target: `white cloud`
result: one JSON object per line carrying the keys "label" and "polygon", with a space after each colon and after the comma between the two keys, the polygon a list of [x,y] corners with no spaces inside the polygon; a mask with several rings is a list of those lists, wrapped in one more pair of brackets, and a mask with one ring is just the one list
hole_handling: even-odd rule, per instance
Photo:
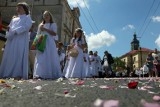
{"label": "white cloud", "polygon": [[159,36],[156,40],[155,43],[160,49],[160,34]]}
{"label": "white cloud", "polygon": [[152,18],[153,22],[160,22],[160,16],[153,16]]}
{"label": "white cloud", "polygon": [[[69,5],[75,7],[81,6],[79,7],[84,8],[86,7],[86,4],[88,8],[89,6],[89,0],[84,0],[86,1],[80,0],[68,0]],[[84,4],[84,2],[85,2],[85,3]]]}
{"label": "white cloud", "polygon": [[89,50],[100,48],[104,46],[109,46],[113,44],[114,42],[115,44],[116,38],[113,34],[111,34],[107,31],[103,30],[103,31],[97,34],[95,34],[91,33],[90,35],[86,35],[86,37],[88,45]]}
{"label": "white cloud", "polygon": [[[68,0],[69,5],[75,7],[81,6],[79,7],[84,8],[87,6],[89,9],[90,4],[89,6],[89,2],[93,2],[93,0]],[[94,2],[100,3],[102,1],[100,0],[94,0]]]}
{"label": "white cloud", "polygon": [[130,30],[135,29],[134,25],[129,24],[125,26],[121,29],[123,30],[127,30],[130,29],[132,29]]}

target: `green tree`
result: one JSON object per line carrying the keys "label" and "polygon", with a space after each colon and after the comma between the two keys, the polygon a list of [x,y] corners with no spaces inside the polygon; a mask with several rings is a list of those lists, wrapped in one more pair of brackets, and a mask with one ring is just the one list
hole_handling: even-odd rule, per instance
{"label": "green tree", "polygon": [[125,62],[121,61],[119,57],[115,57],[114,60],[114,64],[112,65],[113,71],[116,71],[116,69],[121,67],[121,68],[125,69],[126,67],[125,66]]}

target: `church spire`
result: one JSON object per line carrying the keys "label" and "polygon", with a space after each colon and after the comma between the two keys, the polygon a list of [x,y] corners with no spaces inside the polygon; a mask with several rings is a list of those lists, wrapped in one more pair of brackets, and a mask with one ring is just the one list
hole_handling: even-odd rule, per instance
{"label": "church spire", "polygon": [[137,40],[137,38],[136,31],[133,36],[133,39],[131,43],[131,50],[138,50],[139,48],[139,40]]}

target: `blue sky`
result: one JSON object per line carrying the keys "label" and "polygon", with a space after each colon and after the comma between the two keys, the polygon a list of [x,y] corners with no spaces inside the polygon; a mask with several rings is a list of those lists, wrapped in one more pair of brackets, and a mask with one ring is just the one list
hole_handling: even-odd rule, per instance
{"label": "blue sky", "polygon": [[[89,50],[98,51],[100,56],[102,57],[105,50],[108,50],[114,57],[118,56],[118,57],[130,51],[131,50],[131,46],[130,44],[133,38],[133,35],[135,31],[137,35],[137,36],[140,41],[140,46],[143,47],[151,49],[156,49],[154,48],[160,49],[160,6],[158,7],[160,0],[68,0],[69,4],[71,8],[74,6],[78,6],[80,9],[81,14],[80,19],[81,24],[87,38],[87,41],[89,45]],[[153,8],[152,6],[153,3]]]}

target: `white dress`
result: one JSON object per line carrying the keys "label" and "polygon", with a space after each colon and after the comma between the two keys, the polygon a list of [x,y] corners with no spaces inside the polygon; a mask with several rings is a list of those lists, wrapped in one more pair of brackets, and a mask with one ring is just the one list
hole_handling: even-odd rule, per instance
{"label": "white dress", "polygon": [[91,77],[91,75],[89,67],[89,57],[88,53],[84,53],[84,56],[86,60],[86,62],[83,62],[83,77]]}
{"label": "white dress", "polygon": [[[66,59],[65,65],[63,71],[63,76],[65,76],[67,68],[68,68],[68,65],[70,60],[70,56],[68,55],[67,54]],[[67,51],[66,54],[68,53]]]}
{"label": "white dress", "polygon": [[94,56],[95,58],[95,64],[96,76],[98,76],[98,71],[99,73],[102,69],[101,67],[101,63],[100,60],[101,62],[100,56]]}
{"label": "white dress", "polygon": [[[90,72],[92,76],[96,76],[97,72],[96,74],[95,63],[95,57],[93,55],[89,55],[89,61],[91,61],[90,64],[89,68],[90,66],[89,70],[90,68]],[[93,62],[93,60],[94,60],[94,61]]]}
{"label": "white dress", "polygon": [[[47,35],[46,46],[45,51],[43,52],[41,52],[37,50],[35,60],[34,68],[34,72],[33,77],[39,77],[45,79],[56,79],[62,76],[61,73],[60,63],[59,58],[56,47],[55,41],[53,41],[53,36],[48,33],[44,31],[42,32],[39,28],[37,33],[40,34],[40,33],[45,34]],[[44,23],[44,28],[46,28],[55,31],[53,32],[57,32],[57,27],[55,23],[46,23],[45,25]]]}
{"label": "white dress", "polygon": [[13,19],[12,20],[9,26],[10,28],[8,33],[6,34],[7,40],[3,56],[0,69],[0,78],[14,78],[19,77],[24,79],[28,79],[28,62],[29,44],[29,38],[28,40],[29,34],[28,36],[30,27],[31,29],[32,21],[29,15],[21,15]]}
{"label": "white dress", "polygon": [[65,77],[68,78],[82,78],[83,68],[83,50],[79,47],[77,46],[78,42],[80,46],[81,45],[85,43],[84,39],[82,37],[81,42],[80,40],[79,42],[77,37],[74,41],[74,38],[72,38],[71,43],[75,43],[76,45],[73,47],[77,49],[79,53],[77,57],[70,57],[70,59],[66,72]]}

